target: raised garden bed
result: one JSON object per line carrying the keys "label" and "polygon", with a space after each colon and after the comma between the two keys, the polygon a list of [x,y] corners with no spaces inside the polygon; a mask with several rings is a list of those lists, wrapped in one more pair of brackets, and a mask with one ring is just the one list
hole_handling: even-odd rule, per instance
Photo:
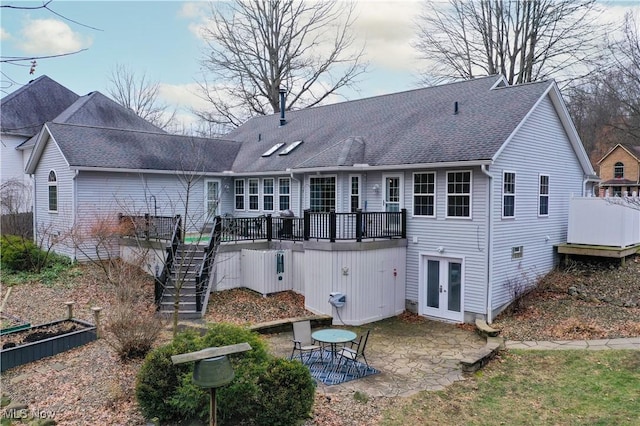
{"label": "raised garden bed", "polygon": [[93,341],[97,339],[96,327],[92,324],[76,319],[65,319],[10,332],[3,335],[1,340],[2,344],[0,367],[3,372],[8,369],[35,361],[45,357],[52,356]]}

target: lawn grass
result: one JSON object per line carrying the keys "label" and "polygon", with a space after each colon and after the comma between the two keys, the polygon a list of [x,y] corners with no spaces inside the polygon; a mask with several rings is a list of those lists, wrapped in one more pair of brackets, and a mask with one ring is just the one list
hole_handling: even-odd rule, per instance
{"label": "lawn grass", "polygon": [[512,351],[505,353],[465,381],[456,383],[439,392],[422,392],[401,405],[386,412],[381,425],[433,424],[440,425],[640,425],[640,352],[622,350],[582,351]]}

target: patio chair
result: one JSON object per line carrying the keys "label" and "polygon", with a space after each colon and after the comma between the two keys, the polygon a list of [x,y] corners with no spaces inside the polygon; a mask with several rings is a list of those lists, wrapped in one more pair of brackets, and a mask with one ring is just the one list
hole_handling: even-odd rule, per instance
{"label": "patio chair", "polygon": [[361,359],[365,361],[364,362],[367,368],[369,367],[367,360],[366,361],[365,351],[370,332],[370,330],[367,330],[366,333],[362,334],[359,339],[354,341],[350,342],[350,347],[344,347],[337,352],[337,354],[340,358],[337,369],[339,368],[343,360],[347,363],[351,363],[349,370]]}
{"label": "patio chair", "polygon": [[320,351],[320,356],[322,360],[322,347],[314,342],[311,336],[311,326],[309,320],[294,322],[293,325],[293,341],[294,345],[290,359],[294,358],[296,352],[298,352],[302,363],[305,364],[303,357],[304,352],[309,354],[307,360],[308,362],[311,358],[313,351]]}

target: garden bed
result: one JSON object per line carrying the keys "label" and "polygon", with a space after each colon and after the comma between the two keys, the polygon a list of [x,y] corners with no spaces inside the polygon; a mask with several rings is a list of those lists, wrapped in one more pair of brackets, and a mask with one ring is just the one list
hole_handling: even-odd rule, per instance
{"label": "garden bed", "polygon": [[55,355],[96,340],[96,327],[89,323],[75,319],[64,319],[7,333],[2,336],[2,345],[0,365],[2,371],[47,357]]}

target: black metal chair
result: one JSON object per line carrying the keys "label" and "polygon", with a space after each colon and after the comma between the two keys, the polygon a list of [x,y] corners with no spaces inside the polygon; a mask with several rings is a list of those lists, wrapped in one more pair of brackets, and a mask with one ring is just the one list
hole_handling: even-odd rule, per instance
{"label": "black metal chair", "polygon": [[[368,330],[357,340],[350,342],[350,347],[344,347],[337,352],[337,355],[341,358],[336,369],[338,370],[344,359],[344,363],[350,363],[349,370],[351,370],[361,358],[368,369],[369,365],[366,358],[365,351],[369,336],[371,330]],[[358,372],[360,374],[359,369]]]}

